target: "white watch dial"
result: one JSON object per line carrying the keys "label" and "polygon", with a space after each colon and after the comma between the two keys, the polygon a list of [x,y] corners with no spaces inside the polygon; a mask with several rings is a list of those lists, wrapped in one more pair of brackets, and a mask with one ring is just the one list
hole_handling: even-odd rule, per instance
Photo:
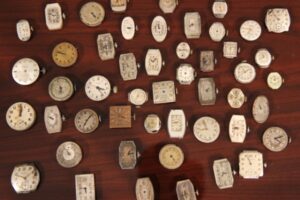
{"label": "white watch dial", "polygon": [[179,59],[187,59],[191,54],[191,49],[188,43],[186,42],[181,42],[177,45],[176,50],[176,54]]}
{"label": "white watch dial", "polygon": [[100,119],[98,115],[94,110],[90,109],[81,109],[76,115],[74,120],[75,126],[78,131],[82,133],[91,133],[95,131],[99,125],[99,123]]}
{"label": "white watch dial", "polygon": [[128,100],[133,104],[137,106],[140,106],[144,104],[148,101],[148,93],[142,89],[136,88],[138,89],[135,89],[129,92],[128,96]]}
{"label": "white watch dial", "polygon": [[44,112],[44,120],[47,131],[50,134],[61,132],[62,128],[62,117],[59,109],[58,106],[46,106]]}
{"label": "white watch dial", "polygon": [[168,28],[166,20],[161,16],[156,16],[153,20],[151,26],[151,30],[153,38],[158,42],[162,42],[166,39],[168,31]]}
{"label": "white watch dial", "polygon": [[147,75],[152,76],[157,76],[159,75],[163,65],[162,55],[159,49],[149,49],[147,52],[145,59],[145,67]]}
{"label": "white watch dial", "polygon": [[80,18],[82,22],[86,25],[91,27],[95,27],[101,24],[104,19],[105,15],[105,11],[102,5],[96,2],[92,1],[90,2],[88,2],[83,5],[80,10]]}
{"label": "white watch dial", "polygon": [[254,78],[255,80],[256,75],[256,71],[253,65],[250,64],[245,62],[241,62],[243,63],[238,64],[235,69],[234,72],[235,79],[240,83],[244,84],[248,84],[252,82],[253,82]]}
{"label": "white watch dial", "polygon": [[167,14],[169,13],[173,13],[178,4],[178,0],[159,0],[159,6],[162,11]]}
{"label": "white watch dial", "polygon": [[256,98],[253,104],[252,111],[253,117],[256,122],[261,124],[267,121],[268,118],[270,114],[270,108],[268,98],[265,96],[262,95],[257,97]]}
{"label": "white watch dial", "polygon": [[234,108],[238,108],[242,107],[242,106],[247,99],[244,94],[242,90],[238,88],[235,88],[231,89],[227,96],[227,100],[230,106],[230,107]]}
{"label": "white watch dial", "polygon": [[24,19],[17,21],[16,27],[17,35],[19,39],[20,40],[24,42],[29,41],[31,37],[32,28],[31,27],[28,20]]}
{"label": "white watch dial", "polygon": [[213,164],[213,169],[216,183],[219,189],[221,189],[232,188],[234,183],[233,173],[230,162],[226,158],[224,159],[215,160]]}
{"label": "white watch dial", "polygon": [[126,16],[128,17],[123,18],[121,25],[121,30],[123,38],[127,40],[132,40],[134,38],[135,34],[137,28],[134,21],[132,17]]}
{"label": "white watch dial", "polygon": [[223,47],[223,56],[226,58],[232,59],[237,57],[237,55],[239,52],[238,43],[236,42],[226,41],[228,42],[224,42]]}
{"label": "white watch dial", "polygon": [[286,32],[289,31],[291,23],[291,18],[289,12],[289,10],[285,8],[274,8],[272,9],[268,9],[268,10],[266,14],[265,21],[267,28],[269,32],[280,33]]}
{"label": "white watch dial", "polygon": [[174,170],[178,168],[183,164],[184,160],[184,154],[181,148],[173,144],[168,144],[164,146],[163,146],[160,151],[159,154],[159,160],[161,165],[165,168],[170,170]]}
{"label": "white watch dial", "polygon": [[168,116],[167,125],[168,131],[170,138],[175,138],[182,139],[184,136],[186,131],[187,123],[184,111],[181,109],[171,109]]}
{"label": "white watch dial", "polygon": [[272,72],[268,75],[267,79],[267,83],[270,88],[274,90],[275,90],[279,89],[282,85],[284,81],[284,80],[281,75],[277,72]]}
{"label": "white watch dial", "polygon": [[244,151],[239,154],[239,175],[246,179],[258,179],[258,178],[263,176],[264,172],[263,154],[257,151],[252,150],[250,151]]}
{"label": "white watch dial", "polygon": [[45,8],[45,15],[47,28],[50,30],[57,30],[62,29],[63,25],[63,16],[61,7],[59,3],[49,3],[51,4],[47,4]]}
{"label": "white watch dial", "polygon": [[28,85],[32,84],[37,81],[38,78],[40,74],[40,68],[37,62],[34,60],[30,58],[22,58],[15,63],[12,69],[12,76],[15,82],[21,85]]}
{"label": "white watch dial", "polygon": [[129,0],[110,0],[111,8],[113,12],[118,12],[116,13],[125,12],[127,8],[127,2],[129,2]]}
{"label": "white watch dial", "polygon": [[174,81],[161,81],[159,82],[154,82],[152,85],[153,100],[154,104],[158,104],[171,103],[176,102],[176,92],[175,85]]}
{"label": "white watch dial", "polygon": [[232,115],[232,116],[229,123],[229,134],[231,142],[236,143],[243,143],[246,137],[247,130],[247,126],[245,116],[241,115]]}
{"label": "white watch dial", "polygon": [[65,168],[71,168],[77,166],[80,162],[82,158],[82,151],[79,145],[73,142],[69,141],[62,143],[57,149],[56,154],[56,158],[59,165]]}
{"label": "white watch dial", "polygon": [[182,64],[177,68],[176,73],[176,78],[179,82],[180,84],[187,85],[191,84],[194,81],[195,77],[195,69],[189,64]]}
{"label": "white watch dial", "polygon": [[224,26],[221,22],[215,22],[210,26],[209,30],[209,34],[211,39],[216,42],[220,42],[225,36],[226,34],[226,30]]}
{"label": "white watch dial", "polygon": [[60,77],[55,77],[49,84],[48,88],[48,92],[51,98],[56,101],[65,101],[69,99],[70,99],[74,92],[74,87],[72,81],[68,78],[64,76],[58,76]]}
{"label": "white watch dial", "polygon": [[274,59],[269,50],[268,50],[264,48],[262,49],[260,49],[256,52],[255,57],[255,61],[258,66],[262,68],[268,68],[271,64],[272,60]]}
{"label": "white watch dial", "polygon": [[146,177],[142,178],[138,178],[136,182],[135,188],[136,198],[138,200],[154,200],[155,196],[153,185],[149,177]]}
{"label": "white watch dial", "polygon": [[254,41],[258,39],[261,35],[262,31],[262,29],[260,25],[257,21],[253,20],[248,20],[244,22],[243,23],[240,28],[240,33],[243,39],[247,40],[248,41]]}
{"label": "white watch dial", "polygon": [[290,141],[290,140],[285,130],[279,127],[270,127],[264,132],[262,140],[265,147],[269,150],[274,152],[278,152],[282,151],[286,148]]}
{"label": "white watch dial", "polygon": [[76,200],[96,200],[95,189],[95,181],[94,174],[77,174],[79,175],[75,175],[76,196]]}
{"label": "white watch dial", "polygon": [[218,122],[213,118],[206,116],[207,117],[202,117],[197,120],[194,125],[193,130],[195,137],[200,141],[204,143],[211,143],[215,141],[219,137],[220,131],[220,126]]}
{"label": "white watch dial", "polygon": [[144,126],[146,131],[148,132],[146,133],[154,134],[158,133],[161,128],[161,121],[158,115],[154,114],[149,114],[146,118],[144,122]]}
{"label": "white watch dial", "polygon": [[218,18],[224,18],[228,11],[228,6],[225,0],[215,0],[212,7],[212,11],[215,17]]}
{"label": "white watch dial", "polygon": [[202,31],[201,24],[201,17],[199,13],[197,12],[186,12],[184,18],[184,31],[187,38],[188,39],[195,39],[200,38],[200,36]]}
{"label": "white watch dial", "polygon": [[94,101],[101,101],[107,98],[111,92],[111,87],[110,83],[107,78],[101,75],[95,75],[88,79],[88,80],[85,85],[85,92],[88,98]]}

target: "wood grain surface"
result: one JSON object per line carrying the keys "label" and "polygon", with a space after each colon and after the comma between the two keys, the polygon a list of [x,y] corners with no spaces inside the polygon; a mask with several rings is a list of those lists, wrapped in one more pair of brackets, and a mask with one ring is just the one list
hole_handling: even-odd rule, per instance
{"label": "wood grain surface", "polygon": [[[75,174],[86,173],[95,173],[97,199],[114,200],[119,199],[126,200],[135,199],[135,182],[138,177],[150,176],[154,184],[156,199],[167,200],[176,199],[175,185],[178,180],[190,178],[199,192],[199,199],[212,200],[223,199],[286,199],[293,200],[300,199],[300,142],[298,137],[300,129],[300,69],[299,64],[300,38],[300,0],[261,0],[257,1],[247,0],[229,0],[229,14],[221,20],[229,31],[229,35],[225,40],[238,41],[241,48],[240,56],[233,60],[222,58],[222,43],[215,43],[210,40],[207,27],[216,20],[211,11],[212,0],[181,0],[179,6],[173,14],[164,15],[159,8],[157,0],[131,0],[126,14],[116,14],[111,11],[108,0],[99,1],[106,9],[105,21],[99,27],[89,28],[80,21],[78,11],[85,1],[73,0],[58,1],[62,6],[67,16],[63,29],[58,31],[50,31],[46,28],[44,10],[46,3],[54,1],[18,0],[2,0],[0,4],[0,181],[0,200],[75,200]],[[141,87],[151,93],[151,82],[163,80],[175,80],[175,69],[182,62],[192,63],[198,73],[197,80],[189,86],[181,86],[176,82],[179,93],[176,103],[164,105],[154,105],[151,98],[142,108],[133,108],[137,118],[131,129],[109,129],[108,112],[110,105],[128,105],[127,94],[132,88]],[[258,180],[246,180],[236,175],[233,189],[219,190],[215,183],[212,168],[213,160],[225,157],[229,159],[234,169],[238,170],[238,154],[244,149],[253,149],[261,151],[268,166],[263,177]],[[257,68],[257,76],[254,82],[248,85],[237,84],[232,72],[236,64],[245,59],[254,64],[254,52],[261,47],[267,47],[273,52],[276,58],[270,68],[264,70]],[[35,162],[41,173],[41,182],[36,192],[24,195],[16,195],[10,184],[10,176],[14,165],[25,162]],[[8,127],[5,120],[6,111],[11,104],[18,101],[24,101],[32,104],[37,113],[37,121],[30,130],[23,132],[15,132]],[[11,71],[14,62],[23,57],[30,57],[36,59],[40,65],[49,71],[31,86],[19,86],[12,80]],[[119,93],[110,96],[106,101],[94,102],[88,99],[84,92],[84,84],[89,77],[98,74],[106,75],[111,82],[119,87]],[[273,7],[288,7],[292,16],[292,25],[289,33],[279,34],[268,33],[264,24],[264,17],[267,9]],[[219,139],[210,145],[201,143],[193,136],[192,127],[197,118],[205,115],[215,117],[221,125],[221,133]],[[278,153],[269,152],[262,144],[262,135],[265,129],[273,125],[282,126],[294,140],[285,151]],[[76,168],[65,169],[58,165],[55,157],[56,149],[60,143],[71,140],[76,142],[83,148],[84,158]],[[77,92],[68,102],[55,102],[49,97],[47,88],[51,79],[60,75],[67,75],[77,84]],[[66,69],[58,68],[51,59],[51,52],[54,46],[60,41],[69,41],[77,47],[79,52],[79,59],[73,67]],[[168,137],[166,124],[167,114],[171,108],[183,108],[190,125],[183,140],[173,140]],[[76,113],[82,108],[91,108],[102,114],[103,122],[94,133],[87,135],[79,133],[75,128],[73,120]],[[170,171],[165,169],[158,163],[158,153],[163,144],[174,143],[183,148],[185,155],[184,164],[178,170]],[[141,158],[135,170],[121,170],[118,164],[118,147],[121,140],[135,140],[141,154]],[[198,77],[214,77],[220,92],[215,106],[200,106],[197,97],[196,85]],[[123,82],[119,73],[118,54],[132,51],[142,66],[136,81]],[[251,130],[243,144],[231,144],[228,134],[229,117],[233,114],[245,114]],[[111,32],[119,45],[117,59],[102,62],[97,54],[96,38],[98,33]],[[51,105],[58,105],[61,111],[67,118],[61,133],[50,135],[46,132],[43,117],[44,107]],[[148,77],[143,66],[145,55],[148,48],[161,48],[166,64],[159,77]],[[201,14],[203,32],[200,39],[186,40],[183,30],[183,16],[186,11],[197,11]],[[267,95],[271,104],[271,115],[266,123],[259,125],[253,119],[251,112],[254,99],[259,94]],[[246,42],[239,36],[239,27],[245,19],[253,19],[259,21],[263,28],[263,35],[256,42]],[[172,29],[163,43],[156,43],[152,37],[150,29],[152,19],[157,15],[163,15]],[[218,60],[216,70],[211,73],[201,73],[199,67],[199,51],[208,50],[215,50]],[[125,16],[133,16],[140,30],[132,41],[125,41],[122,37],[120,30],[121,19]],[[227,94],[232,87],[241,87],[248,97],[248,102],[240,109],[231,109],[226,100]],[[28,42],[20,42],[16,35],[15,26],[18,19],[29,19],[35,30],[32,39]],[[158,113],[163,121],[162,130],[156,135],[147,134],[143,126],[144,117],[150,113]],[[272,91],[266,85],[266,75],[272,71],[279,71],[285,78],[285,85],[279,91]],[[179,41],[188,41],[195,53],[186,61],[181,61],[176,57],[175,48]]]}

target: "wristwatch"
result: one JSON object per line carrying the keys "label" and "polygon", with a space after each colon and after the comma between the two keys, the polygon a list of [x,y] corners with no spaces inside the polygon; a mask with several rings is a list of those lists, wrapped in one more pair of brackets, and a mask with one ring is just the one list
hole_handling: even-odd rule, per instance
{"label": "wristwatch", "polygon": [[273,55],[271,54],[269,50],[265,48],[260,48],[262,49],[258,49],[255,55],[255,61],[257,65],[261,68],[268,68],[271,64],[271,62],[275,59]]}
{"label": "wristwatch", "polygon": [[93,1],[92,1],[85,3],[81,8],[79,13],[80,15],[80,20],[86,25],[90,27],[94,27],[98,26],[103,22],[105,15],[105,11],[103,7],[100,3]]}
{"label": "wristwatch", "polygon": [[74,93],[75,89],[75,87],[72,82],[68,77],[63,76],[59,76],[54,78],[53,78],[49,84],[48,88],[48,92],[51,98],[56,101],[66,101],[71,98]]}
{"label": "wristwatch", "polygon": [[109,128],[113,129],[118,129],[131,128],[132,126],[132,118],[134,118],[132,115],[132,107],[127,105],[123,106],[110,106],[109,109]]}
{"label": "wristwatch", "polygon": [[270,114],[270,110],[269,101],[267,97],[262,95],[260,95],[255,98],[252,109],[252,113],[253,117],[256,122],[261,124],[267,121],[268,118]]}
{"label": "wristwatch", "polygon": [[273,72],[269,73],[269,74],[267,78],[267,84],[269,87],[270,88],[274,90],[278,90],[282,85],[284,83],[284,79],[283,78],[280,74],[281,73],[276,72]]}
{"label": "wristwatch", "polygon": [[61,113],[58,107],[59,106],[53,105],[55,106],[46,106],[44,112],[44,121],[46,129],[48,133],[48,134],[52,134],[61,132],[62,130],[62,123],[65,119],[65,118]]}
{"label": "wristwatch", "polygon": [[95,131],[98,127],[101,121],[101,116],[97,114],[94,110],[90,109],[81,109],[76,115],[74,121],[75,126],[78,131],[85,134],[91,133]]}
{"label": "wristwatch", "polygon": [[119,146],[119,164],[122,170],[123,169],[134,169],[137,163],[137,161],[140,156],[139,152],[138,152],[134,141],[121,141],[120,145]]}
{"label": "wristwatch", "polygon": [[231,108],[241,108],[243,104],[247,101],[247,98],[241,89],[237,88],[232,88],[228,94],[227,96],[227,100]]}
{"label": "wristwatch", "polygon": [[192,56],[193,51],[191,49],[190,45],[186,42],[181,42],[177,45],[176,50],[176,54],[179,59],[187,59],[191,54]]}
{"label": "wristwatch", "polygon": [[224,41],[223,48],[223,56],[226,58],[232,59],[237,57],[237,55],[240,51],[240,47],[239,49],[238,44],[237,42],[230,41],[226,41],[225,43]]}
{"label": "wristwatch", "polygon": [[104,34],[99,34],[97,37],[97,41],[98,53],[101,60],[104,61],[114,59],[116,53],[115,48],[117,48],[117,44],[114,42],[113,37],[111,33],[106,33]]}
{"label": "wristwatch", "polygon": [[167,126],[168,131],[170,138],[176,138],[181,139],[184,137],[186,130],[187,126],[188,126],[187,122],[186,117],[183,110],[181,109],[171,109],[168,115]]}
{"label": "wristwatch", "polygon": [[217,62],[216,58],[215,60],[214,52],[209,50],[205,50],[207,51],[201,51],[200,54],[200,68],[202,72],[210,72],[214,71],[215,67],[215,65]]}
{"label": "wristwatch", "polygon": [[158,82],[153,82],[152,84],[153,102],[155,104],[160,104],[171,103],[176,102],[176,96],[177,90],[176,90],[174,81],[162,81]]}
{"label": "wristwatch", "polygon": [[181,167],[184,161],[184,154],[182,150],[179,146],[172,144],[166,144],[160,149],[159,156],[159,160],[160,164],[166,169],[171,170],[179,169],[177,168]]}
{"label": "wristwatch", "polygon": [[131,90],[128,94],[128,101],[134,105],[138,106],[137,107],[141,106],[147,102],[148,100],[148,94],[145,90],[138,88]]}
{"label": "wristwatch", "polygon": [[168,31],[170,30],[170,26],[169,28],[166,21],[163,16],[156,16],[152,21],[151,28],[151,32],[153,37],[155,41],[160,43],[164,41],[166,39]]}
{"label": "wristwatch", "polygon": [[29,41],[32,35],[33,29],[33,28],[30,24],[28,20],[24,19],[19,20],[16,24],[16,29],[17,35],[19,39],[19,40],[24,42]]}
{"label": "wristwatch", "polygon": [[233,114],[231,118],[229,124],[229,134],[231,142],[236,143],[243,143],[246,137],[247,132],[250,132],[250,130],[251,129],[247,128],[246,120],[244,115],[237,115]]}
{"label": "wristwatch", "polygon": [[176,189],[177,199],[180,200],[187,200],[185,199],[193,200],[197,200],[197,196],[199,195],[198,191],[196,191],[193,184],[190,179],[186,179],[186,180],[177,181],[176,185]]}
{"label": "wristwatch", "polygon": [[115,12],[119,13],[124,12],[126,11],[128,2],[130,1],[128,0],[110,0],[110,3],[112,11]]}
{"label": "wristwatch", "polygon": [[57,66],[65,68],[73,66],[76,62],[78,58],[78,53],[77,49],[72,43],[68,42],[61,42],[55,46],[52,52],[52,58],[54,62]]}
{"label": "wristwatch", "polygon": [[210,26],[209,31],[209,33],[211,40],[215,42],[219,42],[223,40],[224,37],[228,35],[228,31],[226,30],[224,25],[222,24],[224,23],[219,22],[215,22]]}
{"label": "wristwatch", "polygon": [[161,127],[161,121],[158,115],[154,114],[151,114],[147,115],[147,116],[144,121],[144,127],[147,132],[147,133],[154,134],[158,133],[160,131]]}
{"label": "wristwatch", "polygon": [[95,187],[95,181],[94,174],[78,174],[76,175],[75,176],[75,182],[76,196],[76,200],[96,200]]}
{"label": "wristwatch", "polygon": [[187,39],[195,39],[200,38],[201,32],[202,31],[201,26],[201,17],[199,13],[197,12],[186,12],[184,18],[184,31]]}
{"label": "wristwatch", "polygon": [[52,31],[53,30],[58,30],[63,28],[63,19],[65,19],[65,15],[62,11],[61,7],[59,3],[50,3],[46,5],[45,10],[45,16],[47,28]]}
{"label": "wristwatch", "polygon": [[224,18],[228,11],[228,6],[226,1],[224,0],[215,0],[212,6],[212,11],[215,17],[218,18]]}
{"label": "wristwatch", "polygon": [[69,141],[68,141],[59,145],[56,152],[56,158],[59,165],[65,168],[72,168],[78,165],[82,159],[82,151],[80,147],[77,143]]}
{"label": "wristwatch", "polygon": [[208,116],[204,116],[204,117],[199,118],[195,123],[193,127],[193,132],[195,136],[200,142],[207,143],[211,143],[215,141],[216,141],[220,134],[220,126],[218,122],[213,118]]}
{"label": "wristwatch", "polygon": [[230,162],[229,163],[228,159],[224,158],[224,159],[215,160],[213,163],[213,168],[216,185],[217,185],[219,189],[223,189],[232,188],[234,183],[234,179],[233,175],[236,173],[232,170]]}
{"label": "wristwatch", "polygon": [[240,63],[235,67],[234,74],[234,76],[237,81],[242,84],[248,84],[254,81],[254,80],[256,76],[256,71],[253,65],[250,64],[245,61],[244,61]]}
{"label": "wristwatch", "polygon": [[132,53],[128,53],[124,54],[121,54],[119,58],[119,62],[120,72],[121,76],[124,81],[134,80],[137,79],[138,69],[139,67],[140,69],[140,64],[137,63],[135,55]]}
{"label": "wristwatch", "polygon": [[145,59],[145,66],[146,72],[148,76],[158,76],[160,73],[162,68],[165,64],[164,60],[163,62],[161,51],[158,49],[149,49],[147,52]]}
{"label": "wristwatch", "polygon": [[143,178],[138,178],[136,182],[135,188],[136,198],[138,200],[154,200],[155,198],[154,188],[150,178],[149,177],[145,177]]}
{"label": "wristwatch", "polygon": [[277,33],[281,33],[289,31],[291,23],[291,19],[289,11],[287,8],[271,8],[273,9],[268,9],[265,18],[265,23],[267,28],[269,32]]}
{"label": "wristwatch", "polygon": [[179,2],[178,1],[180,0],[159,0],[159,6],[160,8],[163,12],[164,13],[166,14],[173,13],[177,6]]}
{"label": "wristwatch", "polygon": [[132,17],[126,16],[128,17],[124,17],[121,24],[121,31],[122,35],[125,40],[132,40],[134,37],[137,30],[138,32],[138,27],[135,23],[134,19]]}
{"label": "wristwatch", "polygon": [[257,21],[253,20],[245,20],[240,27],[240,34],[242,37],[244,39],[248,41],[254,41],[258,39],[261,35],[262,33],[262,29],[260,25]]}
{"label": "wristwatch", "polygon": [[264,174],[264,167],[266,167],[266,163],[265,165],[263,159],[263,155],[261,152],[254,150],[245,150],[239,154],[239,175],[245,179],[258,179],[258,178],[263,176]]}
{"label": "wristwatch", "polygon": [[216,88],[214,79],[212,78],[200,78],[198,82],[198,97],[200,104],[204,106],[211,105],[215,105],[218,91]]}
{"label": "wristwatch", "polygon": [[181,64],[176,70],[176,78],[179,83],[183,85],[190,85],[194,80],[197,75],[196,71],[195,70],[192,66],[193,65],[187,64]]}
{"label": "wristwatch", "polygon": [[286,131],[282,128],[277,126],[272,126],[274,127],[268,127],[270,128],[266,129],[263,135],[262,140],[265,147],[269,150],[273,152],[280,152],[284,150],[288,145],[290,142],[291,144],[291,138],[287,135]]}

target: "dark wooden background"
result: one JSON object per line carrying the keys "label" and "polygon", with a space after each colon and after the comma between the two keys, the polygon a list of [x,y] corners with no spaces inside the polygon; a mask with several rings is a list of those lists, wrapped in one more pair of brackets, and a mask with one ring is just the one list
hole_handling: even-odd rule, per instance
{"label": "dark wooden background", "polygon": [[[75,199],[75,186],[74,175],[81,173],[95,173],[97,199],[113,200],[118,199],[135,199],[135,182],[138,177],[150,176],[155,186],[156,199],[167,200],[176,199],[175,185],[178,180],[189,178],[200,192],[198,199],[274,199],[300,199],[300,162],[298,134],[300,130],[300,69],[299,64],[300,38],[300,0],[262,0],[258,1],[244,0],[229,0],[229,13],[223,21],[229,31],[229,36],[225,39],[238,41],[242,50],[239,58],[232,60],[222,58],[222,43],[214,43],[209,39],[208,28],[211,23],[218,20],[213,17],[211,10],[212,0],[181,0],[179,6],[173,14],[164,16],[160,10],[156,0],[131,0],[127,12],[123,14],[112,13],[108,0],[99,1],[106,8],[105,22],[96,28],[90,28],[81,23],[78,12],[84,1],[77,0],[59,1],[68,17],[62,30],[52,32],[47,30],[44,17],[44,6],[51,1],[21,0],[0,1],[0,131],[0,200],[7,200],[71,200]],[[186,40],[183,30],[183,16],[186,11],[199,11],[203,21],[203,32],[200,39],[188,41],[196,53],[185,62],[191,63],[197,70],[200,77],[209,76],[214,77],[220,92],[215,106],[203,107],[198,102],[195,82],[190,86],[181,86],[177,83],[179,93],[176,104],[160,105],[153,105],[152,99],[140,109],[134,109],[137,117],[132,129],[122,130],[113,130],[108,128],[108,106],[128,104],[127,92],[139,86],[151,92],[152,81],[175,79],[175,69],[182,61],[178,60],[175,54],[175,48],[178,42]],[[159,77],[147,77],[143,66],[136,81],[123,82],[120,76],[117,59],[103,62],[98,57],[96,43],[97,33],[111,32],[119,46],[117,53],[134,52],[139,62],[143,63],[147,48],[161,48],[166,64]],[[226,157],[230,160],[234,168],[238,170],[238,154],[244,149],[255,149],[263,152],[265,160],[268,164],[264,177],[258,180],[245,180],[236,175],[233,189],[219,190],[215,183],[212,168],[213,160]],[[255,50],[261,47],[267,47],[275,54],[276,60],[268,70],[257,69],[257,79],[249,85],[239,85],[233,77],[233,69],[238,62],[245,59],[252,63]],[[10,176],[14,165],[24,162],[36,162],[41,172],[41,182],[37,192],[25,195],[16,195],[10,184]],[[37,123],[28,131],[19,133],[10,129],[5,121],[6,110],[15,101],[25,101],[33,105],[37,112]],[[23,87],[16,84],[11,77],[11,70],[15,61],[23,57],[35,58],[49,72],[32,85]],[[86,97],[84,91],[84,83],[90,76],[100,74],[107,76],[113,84],[119,87],[119,93],[102,102],[93,102]],[[192,132],[192,126],[197,118],[206,115],[214,116],[220,123],[222,130],[219,139],[211,144],[204,144],[197,141]],[[271,7],[288,7],[292,16],[292,25],[289,33],[273,34],[266,32],[264,17],[266,10]],[[68,140],[76,141],[82,148],[85,154],[82,161],[76,168],[64,169],[58,165],[55,158],[56,149],[59,144]],[[292,144],[284,151],[279,153],[268,152],[262,144],[261,137],[265,129],[273,125],[284,127],[293,140]],[[47,93],[48,84],[52,78],[59,75],[66,75],[76,82],[78,89],[75,95],[67,102],[54,102]],[[68,41],[76,45],[79,51],[79,60],[71,69],[61,69],[52,62],[51,53],[54,46],[60,41]],[[170,108],[183,108],[188,118],[190,126],[183,140],[170,140],[166,130],[166,119]],[[73,121],[75,115],[81,108],[92,108],[102,114],[104,122],[93,134],[85,135],[78,132],[75,128]],[[158,151],[166,143],[177,143],[185,152],[185,161],[182,167],[174,171],[165,170],[158,162]],[[121,140],[135,140],[142,156],[135,170],[122,171],[118,164],[118,146]],[[230,116],[234,113],[245,114],[251,130],[244,144],[234,144],[230,142],[227,130]],[[68,119],[63,125],[63,132],[53,135],[47,134],[43,119],[44,106],[57,104]],[[265,124],[257,125],[251,115],[251,109],[254,98],[260,94],[266,95],[271,101],[271,116]],[[243,41],[239,35],[239,25],[246,19],[257,19],[263,27],[263,33],[259,40],[252,42]],[[163,15],[171,26],[171,30],[165,42],[158,44],[151,36],[150,27],[152,19],[157,15]],[[216,71],[206,74],[199,71],[199,50],[214,49],[219,60]],[[233,87],[241,87],[250,99],[241,109],[235,110],[231,109],[226,100],[227,93]],[[121,19],[126,15],[133,16],[140,29],[133,41],[126,41],[122,38],[120,30]],[[150,135],[145,132],[143,125],[144,117],[150,113],[159,113],[164,123],[159,135]],[[29,19],[35,30],[32,39],[25,43],[18,40],[15,29],[16,22],[21,18]],[[266,84],[266,76],[271,71],[279,71],[285,78],[285,85],[278,91],[271,91]]]}

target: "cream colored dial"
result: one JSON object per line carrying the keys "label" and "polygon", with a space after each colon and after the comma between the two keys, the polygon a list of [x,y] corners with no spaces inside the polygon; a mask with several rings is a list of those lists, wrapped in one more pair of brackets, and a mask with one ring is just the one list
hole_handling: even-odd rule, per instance
{"label": "cream colored dial", "polygon": [[259,152],[254,150],[249,150],[251,151],[244,151],[240,153],[239,158],[239,175],[246,179],[258,179],[258,178],[263,176],[264,172],[263,154]]}
{"label": "cream colored dial", "polygon": [[62,143],[57,149],[56,153],[56,157],[58,164],[65,168],[71,168],[77,166],[80,162],[82,158],[82,151],[79,145],[73,142],[69,141]]}
{"label": "cream colored dial", "polygon": [[149,114],[146,118],[144,122],[144,126],[146,131],[148,132],[146,133],[154,134],[158,133],[161,127],[161,121],[158,115],[154,114]]}
{"label": "cream colored dial", "polygon": [[83,23],[88,26],[93,27],[100,25],[104,19],[105,15],[105,11],[102,5],[97,2],[93,1],[91,1],[86,3],[81,7],[80,12],[80,18]]}
{"label": "cream colored dial", "polygon": [[289,12],[289,10],[285,8],[271,8],[273,9],[268,9],[265,19],[265,21],[267,28],[269,32],[280,33],[286,32],[289,31],[291,23],[291,18]]}
{"label": "cream colored dial", "polygon": [[262,140],[265,147],[269,150],[274,152],[278,152],[282,151],[286,148],[290,141],[290,139],[287,134],[285,130],[279,127],[270,127],[264,132]]}
{"label": "cream colored dial", "polygon": [[140,106],[144,104],[148,101],[148,93],[142,89],[138,88],[136,89],[135,89],[130,92],[129,92],[128,96],[128,100],[133,104],[137,106]]}
{"label": "cream colored dial", "polygon": [[49,84],[48,88],[48,92],[51,98],[56,101],[65,101],[69,99],[70,99],[74,92],[74,87],[72,81],[68,78],[64,76],[58,76],[60,77],[55,77]]}
{"label": "cream colored dial", "polygon": [[173,170],[178,168],[183,164],[184,160],[184,156],[183,152],[180,147],[177,146],[173,144],[170,144],[166,145],[160,150],[159,155],[159,160],[162,166],[167,169]]}
{"label": "cream colored dial", "polygon": [[244,62],[243,62],[239,64],[238,64],[235,69],[234,72],[235,79],[240,83],[245,84],[247,84],[252,83],[256,76],[256,72],[254,66],[248,63]]}
{"label": "cream colored dial", "polygon": [[271,64],[271,63],[274,58],[271,54],[269,50],[264,48],[257,50],[257,51],[255,55],[255,61],[258,66],[262,68],[268,68]]}
{"label": "cream colored dial", "polygon": [[219,137],[220,131],[220,126],[218,122],[215,119],[211,117],[205,116],[206,117],[202,117],[197,120],[194,125],[193,130],[195,136],[200,142],[207,143],[211,143],[215,141]]}
{"label": "cream colored dial", "polygon": [[12,76],[15,82],[21,85],[29,85],[35,83],[38,78],[40,74],[40,69],[38,63],[34,60],[30,58],[22,58],[15,63],[12,69]]}
{"label": "cream colored dial", "polygon": [[254,41],[258,39],[261,35],[262,31],[260,24],[257,21],[253,20],[247,20],[241,25],[240,29],[240,33],[243,39],[247,40],[248,41]]}
{"label": "cream colored dial", "polygon": [[181,42],[177,45],[176,50],[176,54],[179,59],[187,59],[191,54],[191,50],[190,45],[186,42]]}
{"label": "cream colored dial", "polygon": [[246,97],[241,89],[237,88],[232,88],[234,89],[231,89],[227,96],[227,100],[230,106],[230,107],[234,108],[238,108],[242,107],[243,103],[247,101],[247,97]]}
{"label": "cream colored dial", "polygon": [[284,81],[284,80],[281,75],[277,72],[272,72],[268,75],[267,79],[267,83],[269,87],[270,88],[274,90],[278,90],[282,85]]}
{"label": "cream colored dial", "polygon": [[78,131],[82,133],[91,133],[95,131],[99,125],[99,123],[100,119],[98,115],[94,110],[90,109],[81,109],[76,115],[74,120],[75,126]]}
{"label": "cream colored dial", "polygon": [[226,34],[226,30],[224,26],[221,22],[215,22],[210,26],[209,30],[209,34],[211,39],[216,42],[220,42],[225,36]]}
{"label": "cream colored dial", "polygon": [[85,87],[85,92],[88,98],[94,101],[101,101],[107,98],[111,92],[111,87],[110,83],[107,78],[101,75],[97,75],[93,76],[86,82]]}
{"label": "cream colored dial", "polygon": [[76,62],[78,58],[78,52],[75,46],[72,44],[68,42],[64,42],[57,44],[54,48],[52,52],[52,58],[56,65],[64,68],[73,66]]}

